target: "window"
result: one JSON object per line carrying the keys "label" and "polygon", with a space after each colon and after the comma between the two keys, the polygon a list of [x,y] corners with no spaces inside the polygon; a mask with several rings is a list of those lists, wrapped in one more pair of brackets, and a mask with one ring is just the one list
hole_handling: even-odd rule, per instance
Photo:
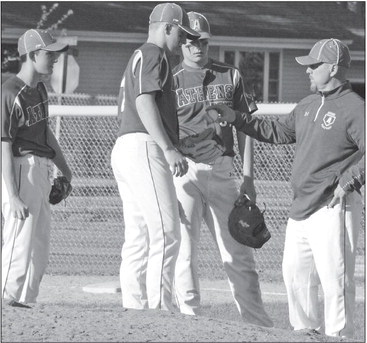
{"label": "window", "polygon": [[262,102],[275,102],[280,100],[279,90],[280,70],[280,52],[258,51],[244,51],[232,50],[224,52],[224,60],[225,62],[236,66],[241,72],[244,77],[247,92],[254,94],[257,101]]}

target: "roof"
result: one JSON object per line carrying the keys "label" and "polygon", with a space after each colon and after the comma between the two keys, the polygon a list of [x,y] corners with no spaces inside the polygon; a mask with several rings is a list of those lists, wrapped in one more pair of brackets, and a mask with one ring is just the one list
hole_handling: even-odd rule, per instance
{"label": "roof", "polygon": [[[305,39],[335,38],[354,41],[351,48],[364,51],[364,38],[365,16],[364,2],[360,1],[356,11],[348,10],[347,2],[325,1],[321,2],[309,1],[228,1],[223,2],[203,1],[176,1],[187,11],[196,11],[204,14],[211,24],[212,33],[217,36],[254,37]],[[59,29],[65,28],[68,30],[87,31],[139,33],[146,33],[150,12],[158,2],[145,2],[123,1],[114,2],[102,1],[91,2],[79,1],[63,1],[58,3],[58,8],[50,14],[47,24],[51,25],[69,10],[73,10],[74,14],[69,17],[60,25]],[[41,5],[46,5],[48,10],[55,2],[1,1],[1,22],[2,28],[22,28],[27,29],[36,26],[42,15]]]}

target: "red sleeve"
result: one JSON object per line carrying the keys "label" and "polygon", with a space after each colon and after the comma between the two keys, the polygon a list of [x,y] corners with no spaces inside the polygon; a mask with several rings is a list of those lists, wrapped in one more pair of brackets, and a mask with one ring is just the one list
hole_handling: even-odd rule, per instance
{"label": "red sleeve", "polygon": [[15,94],[14,94],[7,89],[2,87],[2,99],[1,104],[2,110],[1,114],[2,128],[1,141],[14,141],[16,134],[18,130],[19,122],[20,118],[24,118],[20,105],[18,102],[19,101]]}
{"label": "red sleeve", "polygon": [[165,81],[165,77],[167,77],[167,60],[164,54],[157,48],[150,47],[149,49],[142,49],[137,51],[132,66],[135,77],[137,78],[135,84],[135,92],[136,96],[145,93],[149,93],[162,90],[162,86]]}

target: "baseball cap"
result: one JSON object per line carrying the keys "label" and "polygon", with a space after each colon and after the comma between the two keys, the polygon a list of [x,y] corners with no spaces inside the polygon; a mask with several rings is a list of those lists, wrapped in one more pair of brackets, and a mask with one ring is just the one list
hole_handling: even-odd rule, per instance
{"label": "baseball cap", "polygon": [[331,39],[324,39],[317,42],[312,48],[307,56],[301,56],[295,58],[298,63],[302,65],[309,65],[316,64],[322,62],[328,63],[335,64],[349,68],[351,60],[349,49],[346,44],[337,39],[329,38]]}
{"label": "baseball cap", "polygon": [[200,37],[200,36],[195,30],[191,29],[187,13],[178,5],[174,3],[163,3],[157,5],[153,10],[150,15],[149,20],[149,24],[156,22],[166,22],[172,24],[178,25],[178,27],[186,32],[189,39],[196,39]]}
{"label": "baseball cap", "polygon": [[68,45],[63,43],[59,43],[53,38],[49,32],[45,30],[35,29],[30,29],[23,34],[18,40],[18,51],[20,56],[24,55],[30,52],[40,50],[59,52],[67,50]]}
{"label": "baseball cap", "polygon": [[188,13],[188,15],[190,23],[190,27],[200,34],[200,39],[207,39],[211,38],[212,34],[211,34],[209,22],[205,16],[199,13],[193,11]]}

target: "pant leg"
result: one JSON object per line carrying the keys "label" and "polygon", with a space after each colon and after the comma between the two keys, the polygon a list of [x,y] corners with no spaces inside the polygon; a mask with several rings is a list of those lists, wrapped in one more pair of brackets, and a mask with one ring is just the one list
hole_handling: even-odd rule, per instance
{"label": "pant leg", "polygon": [[131,191],[124,182],[118,181],[118,186],[120,194],[123,200],[123,208],[125,228],[125,232],[124,243],[122,247],[121,254],[122,259],[120,269],[120,279],[122,298],[122,305],[127,308],[142,309],[149,309],[146,285],[146,278],[148,258],[149,240],[148,229],[141,212],[132,199]]}
{"label": "pant leg", "polygon": [[347,196],[345,205],[338,204],[333,208],[329,209],[325,207],[321,209],[312,216],[312,221],[310,224],[310,240],[314,254],[315,261],[324,294],[324,303],[325,333],[330,336],[343,336],[352,338],[354,333],[354,328],[355,288],[354,278],[356,249],[357,242],[362,210],[361,199],[357,193],[352,193]]}
{"label": "pant leg", "polygon": [[284,282],[286,287],[287,293],[289,313],[289,319],[291,324],[295,330],[308,329],[314,329],[319,330],[321,326],[321,320],[319,314],[318,296],[319,284],[318,278],[311,248],[308,238],[306,221],[296,221],[289,219],[287,224],[283,260],[282,267]]}
{"label": "pant leg", "polygon": [[50,212],[49,205],[44,204],[46,198],[48,202],[48,195],[51,187],[48,178],[48,164],[47,159],[36,157],[28,154],[27,156],[16,158],[14,162],[20,197],[29,209],[29,215],[25,220],[21,220],[13,218],[10,212],[8,196],[6,187],[3,181],[3,213],[5,221],[3,231],[4,244],[2,254],[2,291],[4,299],[12,299],[23,302],[35,302],[39,291],[39,286],[48,262],[50,219]]}
{"label": "pant leg", "polygon": [[[172,176],[162,151],[154,141],[146,134],[130,134],[120,137],[116,142],[112,155],[112,165],[115,173],[130,189],[131,201],[140,212],[138,223],[133,215],[130,220],[136,225],[124,227],[126,232],[132,231],[136,228],[147,230],[149,245],[146,268],[146,289],[149,308],[172,310],[172,295],[171,291],[174,274],[174,268],[178,252],[180,235],[177,199]],[[128,276],[137,279],[133,266],[137,260],[137,256],[128,253],[124,254],[128,247],[132,247],[136,242],[129,242],[125,240],[123,251],[125,260],[124,265],[131,271]],[[125,234],[125,238],[137,237],[133,234]],[[123,203],[126,194],[122,194]],[[122,281],[125,276],[121,275]],[[146,241],[140,239],[141,243]]]}
{"label": "pant leg", "polygon": [[227,273],[230,287],[235,301],[242,318],[247,322],[257,325],[269,327],[273,326],[273,322],[265,311],[262,300],[260,286],[253,253],[253,249],[242,245],[233,239],[228,230],[228,216],[239,194],[233,164],[233,159],[229,157],[222,157],[217,159],[212,168],[207,189],[206,199],[208,204],[208,210],[206,213],[206,221],[211,231],[214,232],[226,273]]}
{"label": "pant leg", "polygon": [[30,262],[25,283],[20,301],[27,303],[35,303],[39,292],[39,287],[49,262],[50,242],[51,213],[50,211],[49,194],[51,190],[51,184],[49,180],[49,175],[48,160],[35,157],[36,162],[35,167],[37,170],[40,196],[41,196],[37,223],[33,234],[31,256]]}
{"label": "pant leg", "polygon": [[203,212],[203,196],[196,181],[197,179],[197,164],[189,160],[189,168],[187,174],[180,178],[175,178],[174,181],[178,199],[180,203],[181,209],[180,219],[181,223],[181,242],[178,257],[176,262],[175,279],[175,289],[176,301],[181,313],[191,315],[195,315],[199,314],[200,302],[200,289],[198,273],[198,247],[200,236],[200,229],[202,224]]}

